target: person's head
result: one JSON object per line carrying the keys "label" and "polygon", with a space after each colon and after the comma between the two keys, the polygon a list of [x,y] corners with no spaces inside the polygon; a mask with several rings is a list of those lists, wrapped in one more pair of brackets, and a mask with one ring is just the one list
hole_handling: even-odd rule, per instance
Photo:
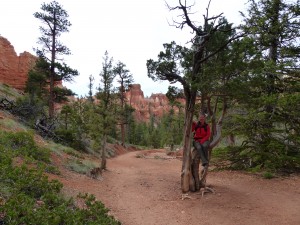
{"label": "person's head", "polygon": [[204,114],[200,114],[199,116],[199,120],[201,124],[204,124],[206,120],[206,115]]}

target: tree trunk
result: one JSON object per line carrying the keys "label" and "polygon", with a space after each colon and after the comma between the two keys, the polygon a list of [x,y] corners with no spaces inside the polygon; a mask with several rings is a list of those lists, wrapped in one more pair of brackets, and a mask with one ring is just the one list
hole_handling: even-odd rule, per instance
{"label": "tree trunk", "polygon": [[194,111],[196,95],[196,92],[190,94],[190,96],[186,96],[186,111],[185,122],[184,135],[183,156],[182,170],[181,177],[181,188],[183,193],[189,192],[191,184],[189,183],[193,183],[193,177],[191,174],[191,135],[192,123]]}
{"label": "tree trunk", "polygon": [[235,135],[231,134],[229,134],[227,138],[227,142],[229,146],[235,146]]}
{"label": "tree trunk", "polygon": [[[49,96],[49,117],[52,119],[54,116],[54,91],[55,81],[54,83],[55,75],[55,68],[56,50],[56,35],[54,32],[52,35],[51,58],[50,73],[50,79]],[[54,30],[56,30],[56,26],[54,23]]]}
{"label": "tree trunk", "polygon": [[102,147],[101,162],[101,167],[100,165],[101,170],[105,170],[106,168],[106,143],[107,135],[104,135],[103,138],[102,143]]}
{"label": "tree trunk", "polygon": [[195,192],[195,191],[199,191],[202,186],[201,182],[200,184],[199,174],[200,156],[195,148],[193,148],[191,155],[192,156],[191,165],[192,181],[190,183],[190,191]]}
{"label": "tree trunk", "polygon": [[50,80],[49,95],[49,118],[52,118],[50,119],[54,118],[54,80],[52,75],[51,74]]}
{"label": "tree trunk", "polygon": [[125,125],[123,120],[121,123],[121,136],[122,146],[125,146]]}
{"label": "tree trunk", "polygon": [[121,121],[121,136],[122,146],[125,146],[125,118],[124,114],[125,108],[125,98],[124,93],[125,95],[125,90],[123,82],[123,81],[122,79],[121,86],[121,106],[122,110]]}

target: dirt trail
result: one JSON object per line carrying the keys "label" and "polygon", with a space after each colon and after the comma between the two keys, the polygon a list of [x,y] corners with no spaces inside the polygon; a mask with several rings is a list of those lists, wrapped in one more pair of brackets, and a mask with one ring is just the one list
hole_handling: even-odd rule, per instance
{"label": "dirt trail", "polygon": [[[254,176],[231,171],[215,172],[210,172],[208,176],[208,183],[216,190],[216,194],[206,194],[202,197],[200,193],[189,193],[190,199],[181,200],[182,195],[180,187],[180,180],[181,160],[167,156],[163,150],[153,150],[140,152],[130,152],[108,160],[108,171],[104,172],[102,180],[94,180],[86,176],[73,173],[61,167],[62,174],[58,178],[64,185],[66,194],[75,194],[82,191],[94,194],[98,200],[102,201],[115,217],[121,221],[123,225],[236,225],[272,225],[276,224],[285,225],[295,225],[300,224],[300,177],[290,177],[286,179],[275,179],[267,180]],[[135,157],[142,153],[148,153],[146,157]]]}

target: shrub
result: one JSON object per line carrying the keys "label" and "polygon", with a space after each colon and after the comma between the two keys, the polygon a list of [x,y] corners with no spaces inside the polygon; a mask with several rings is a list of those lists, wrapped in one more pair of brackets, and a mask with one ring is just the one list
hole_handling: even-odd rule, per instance
{"label": "shrub", "polygon": [[121,223],[108,215],[108,211],[102,203],[96,200],[93,195],[84,194],[77,197],[79,199],[85,201],[85,208],[79,208],[72,198],[66,199],[62,196],[61,191],[63,186],[59,181],[55,180],[49,181],[47,176],[43,172],[45,170],[38,166],[34,167],[23,164],[19,166],[14,166],[12,158],[16,156],[25,156],[37,161],[38,165],[41,161],[37,160],[49,161],[49,153],[43,155],[44,149],[38,148],[34,142],[31,134],[24,132],[14,133],[4,132],[0,132],[0,194],[1,198],[0,211],[0,224],[18,225],[23,224],[33,224],[31,225],[48,224],[54,225],[56,224],[69,225],[92,224],[97,225],[101,224],[106,225],[116,225]]}
{"label": "shrub", "polygon": [[264,171],[263,176],[265,179],[270,179],[274,178],[274,174],[270,172],[265,172]]}
{"label": "shrub", "polygon": [[45,162],[50,162],[50,152],[49,150],[45,148],[41,148],[36,145],[32,134],[28,132],[23,131],[21,132],[14,133],[10,132],[0,132],[0,146],[1,146],[7,150],[12,152],[14,156],[20,156],[29,157],[35,160],[37,160]]}

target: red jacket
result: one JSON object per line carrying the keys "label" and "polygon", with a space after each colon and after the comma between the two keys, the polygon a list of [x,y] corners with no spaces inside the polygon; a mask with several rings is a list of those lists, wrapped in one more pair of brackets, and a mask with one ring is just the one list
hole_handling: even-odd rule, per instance
{"label": "red jacket", "polygon": [[201,125],[200,122],[196,123],[197,122],[193,122],[192,127],[192,132],[194,132],[194,140],[202,144],[206,141],[209,141],[211,133],[209,125],[205,123],[204,125]]}

